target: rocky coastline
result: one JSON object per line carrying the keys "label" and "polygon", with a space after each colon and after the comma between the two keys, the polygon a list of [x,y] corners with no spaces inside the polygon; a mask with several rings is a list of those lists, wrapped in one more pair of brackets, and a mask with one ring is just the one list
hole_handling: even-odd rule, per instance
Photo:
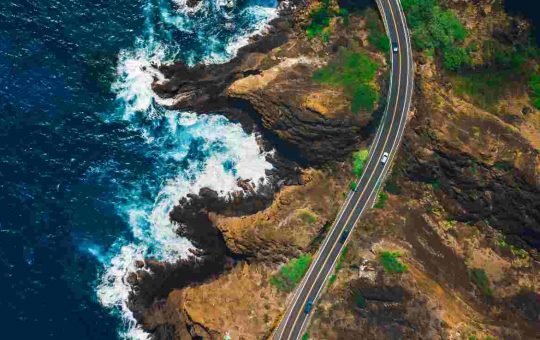
{"label": "rocky coastline", "polygon": [[[180,62],[159,67],[165,78],[153,84],[153,89],[169,107],[205,113],[220,112],[258,135],[263,151],[275,150],[268,159],[274,165],[265,184],[238,180],[242,190],[224,198],[207,188],[180,201],[169,215],[179,234],[191,240],[198,250],[191,258],[170,265],[149,260],[137,264],[138,270],[126,277],[133,290],[128,303],[138,322],[156,339],[219,339],[229,332],[237,338],[256,339],[268,337],[283,310],[288,295],[268,283],[281,264],[300,255],[313,252],[336,215],[352,180],[351,153],[367,146],[385,102],[381,99],[372,111],[351,113],[350,98],[343,91],[313,82],[311,75],[335,56],[340,47],[359,46],[383,66],[377,76],[378,91],[385,97],[387,67],[384,56],[368,41],[366,11],[351,15],[347,26],[339,18],[332,21],[333,33],[328,40],[306,38],[305,30],[309,9],[303,1],[282,2],[280,16],[272,21],[265,35],[254,37],[229,63],[188,67]],[[313,321],[313,330],[322,339],[349,338],[354,334],[369,338],[415,338],[419,331],[428,337],[460,339],[469,334],[500,334],[514,338],[527,338],[538,322],[537,284],[540,196],[538,126],[525,125],[525,119],[538,114],[521,94],[500,101],[508,113],[502,118],[458,94],[447,74],[441,71],[437,60],[417,52],[416,85],[413,105],[403,145],[384,190],[388,200],[386,208],[370,210],[350,242],[349,254],[343,256],[343,271],[321,300],[321,312]],[[479,1],[478,9],[461,0],[449,5],[471,29],[489,39],[525,34],[512,29],[519,26],[490,1]],[[402,276],[388,274],[377,261],[381,251],[390,249],[402,253],[410,271]],[[485,265],[485,275],[498,286],[488,293],[471,284],[473,271]],[[491,12],[490,25],[472,23]],[[334,5],[355,6],[349,1],[335,1]],[[360,293],[366,306],[353,303]],[[501,27],[493,31],[494,22]]]}

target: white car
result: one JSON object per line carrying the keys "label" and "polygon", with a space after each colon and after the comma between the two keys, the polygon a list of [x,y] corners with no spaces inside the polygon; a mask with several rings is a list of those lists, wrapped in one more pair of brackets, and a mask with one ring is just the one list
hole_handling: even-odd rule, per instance
{"label": "white car", "polygon": [[384,164],[387,162],[389,156],[388,152],[384,152],[381,159],[381,163]]}

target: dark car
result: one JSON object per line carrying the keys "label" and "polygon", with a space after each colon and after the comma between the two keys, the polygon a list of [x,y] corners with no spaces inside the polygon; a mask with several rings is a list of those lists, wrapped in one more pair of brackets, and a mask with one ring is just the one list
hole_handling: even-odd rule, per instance
{"label": "dark car", "polygon": [[341,235],[340,240],[341,243],[343,243],[347,240],[348,234],[349,236],[350,231],[349,229],[345,229]]}
{"label": "dark car", "polygon": [[393,42],[392,45],[392,49],[393,53],[397,53],[398,51],[398,44],[395,42]]}
{"label": "dark car", "polygon": [[313,300],[308,300],[308,301],[305,306],[304,312],[305,314],[309,314],[312,308],[313,302]]}

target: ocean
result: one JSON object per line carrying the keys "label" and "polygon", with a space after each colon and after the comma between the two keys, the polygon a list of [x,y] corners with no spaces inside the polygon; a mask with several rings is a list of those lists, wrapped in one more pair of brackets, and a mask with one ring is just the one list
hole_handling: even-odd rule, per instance
{"label": "ocean", "polygon": [[221,114],[205,115],[163,109],[150,87],[153,79],[162,77],[153,66],[179,59],[189,63],[220,63],[229,60],[250,36],[264,29],[265,24],[277,15],[276,0],[202,0],[192,9],[182,0],[6,0],[0,2],[0,319],[3,339],[144,339],[148,335],[137,327],[125,303],[129,291],[123,279],[137,258],[151,257],[172,262],[184,257],[192,246],[189,240],[176,235],[167,214],[180,198],[207,186],[224,195],[237,189],[237,177],[264,182],[266,170],[272,167],[259,147],[255,137]]}

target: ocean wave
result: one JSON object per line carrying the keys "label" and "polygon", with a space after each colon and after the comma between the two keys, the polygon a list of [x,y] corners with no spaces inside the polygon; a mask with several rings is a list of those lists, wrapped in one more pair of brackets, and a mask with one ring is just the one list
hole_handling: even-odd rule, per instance
{"label": "ocean wave", "polygon": [[[189,240],[178,236],[169,218],[169,212],[180,199],[190,193],[198,193],[201,188],[209,187],[224,197],[239,189],[238,179],[250,179],[256,187],[266,181],[266,171],[273,166],[266,161],[266,154],[259,149],[255,135],[246,134],[240,125],[232,123],[220,115],[200,115],[190,112],[169,111],[158,105],[164,102],[152,92],[151,85],[154,80],[163,78],[157,67],[180,57],[189,63],[201,62],[214,63],[227,61],[248,41],[248,37],[264,29],[265,23],[276,15],[275,3],[271,1],[265,3],[254,1],[239,9],[234,3],[219,0],[203,1],[189,10],[184,0],[174,0],[175,6],[162,2],[149,1],[144,8],[146,19],[145,32],[135,41],[133,49],[121,51],[118,59],[117,78],[111,87],[117,98],[118,107],[115,112],[103,115],[105,120],[129,122],[129,128],[138,132],[147,145],[148,158],[153,164],[152,177],[119,189],[116,210],[130,228],[128,236],[120,237],[107,252],[94,244],[82,245],[87,253],[94,255],[104,265],[96,290],[99,302],[122,317],[125,323],[119,333],[122,338],[145,339],[149,336],[138,327],[126,303],[130,292],[125,275],[135,270],[134,262],[149,257],[162,261],[175,262],[187,256],[189,249],[194,247]],[[161,22],[155,22],[157,16]]]}

